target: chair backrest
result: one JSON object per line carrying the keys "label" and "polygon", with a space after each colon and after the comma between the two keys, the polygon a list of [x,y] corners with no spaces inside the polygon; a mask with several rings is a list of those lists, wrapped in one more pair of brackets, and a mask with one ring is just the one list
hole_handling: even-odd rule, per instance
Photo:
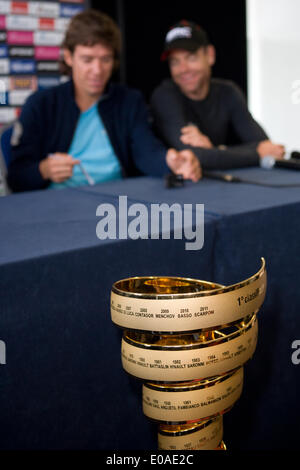
{"label": "chair backrest", "polygon": [[7,168],[11,160],[11,146],[10,142],[13,130],[13,124],[9,124],[11,125],[6,126],[1,129],[0,135],[0,139],[1,153],[3,158]]}
{"label": "chair backrest", "polygon": [[0,185],[2,185],[1,190],[1,194],[5,195],[10,194],[10,191],[6,181],[7,169],[9,164],[11,160],[11,147],[10,142],[13,130],[13,123],[10,123],[1,128],[0,133],[0,181],[1,179]]}

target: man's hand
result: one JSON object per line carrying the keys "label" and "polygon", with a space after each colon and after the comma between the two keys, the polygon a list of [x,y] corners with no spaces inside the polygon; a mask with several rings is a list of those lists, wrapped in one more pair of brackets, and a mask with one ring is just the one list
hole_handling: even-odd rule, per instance
{"label": "man's hand", "polygon": [[55,153],[50,155],[41,161],[39,165],[39,169],[43,179],[48,179],[56,183],[60,183],[68,179],[72,176],[73,170],[74,165],[79,164],[81,160],[75,160],[71,155],[64,153]]}
{"label": "man's hand", "polygon": [[202,133],[200,131],[197,126],[191,124],[191,125],[186,126],[181,129],[181,135],[180,139],[184,144],[189,145],[196,147],[209,148],[213,148],[213,144],[212,143],[208,137]]}
{"label": "man's hand", "polygon": [[260,157],[260,158],[264,158],[266,156],[271,156],[275,158],[276,159],[283,159],[285,152],[285,148],[283,145],[277,144],[274,143],[269,140],[266,140],[259,143],[256,149]]}
{"label": "man's hand", "polygon": [[167,153],[166,160],[169,167],[175,174],[181,174],[184,179],[190,179],[194,182],[197,182],[202,176],[202,172],[200,163],[198,159],[195,155],[191,150],[176,151],[175,149],[169,149]]}

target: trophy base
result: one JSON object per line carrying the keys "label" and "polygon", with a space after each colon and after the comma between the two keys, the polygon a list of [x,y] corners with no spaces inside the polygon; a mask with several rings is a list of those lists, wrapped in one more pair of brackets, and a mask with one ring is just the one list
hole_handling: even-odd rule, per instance
{"label": "trophy base", "polygon": [[209,419],[198,423],[180,425],[176,424],[170,425],[163,424],[159,425],[158,434],[158,446],[160,450],[213,450],[218,449],[223,438],[223,416],[218,417],[213,419]]}

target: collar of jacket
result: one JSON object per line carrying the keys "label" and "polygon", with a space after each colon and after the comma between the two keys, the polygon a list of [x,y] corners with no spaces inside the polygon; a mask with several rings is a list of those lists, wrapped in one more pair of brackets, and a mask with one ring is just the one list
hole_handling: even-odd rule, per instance
{"label": "collar of jacket", "polygon": [[[110,81],[109,81],[105,88],[104,92],[100,97],[98,101],[98,103],[102,101],[104,101],[109,98],[114,94],[115,88],[115,84]],[[74,83],[72,78],[70,78],[70,80],[66,83],[66,87],[70,95],[72,100],[78,109],[79,109],[75,98],[75,88]]]}

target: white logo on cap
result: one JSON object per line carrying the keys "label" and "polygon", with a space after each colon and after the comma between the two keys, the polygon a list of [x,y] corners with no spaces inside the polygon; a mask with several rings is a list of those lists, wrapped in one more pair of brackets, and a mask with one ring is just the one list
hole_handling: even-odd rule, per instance
{"label": "white logo on cap", "polygon": [[186,26],[187,27],[179,27],[175,28],[168,32],[168,33],[166,36],[166,42],[170,42],[178,38],[189,38],[192,36],[192,32],[190,27]]}

